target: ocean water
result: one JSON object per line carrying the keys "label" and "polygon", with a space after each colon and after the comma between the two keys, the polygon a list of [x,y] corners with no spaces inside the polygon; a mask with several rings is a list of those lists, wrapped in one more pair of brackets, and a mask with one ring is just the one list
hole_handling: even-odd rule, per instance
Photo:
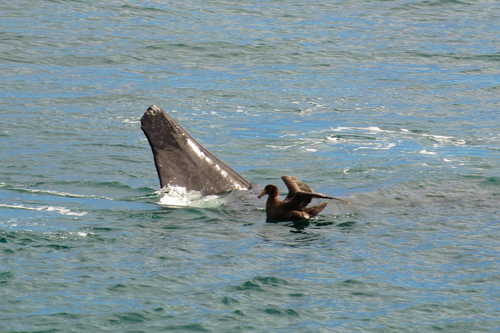
{"label": "ocean water", "polygon": [[[0,332],[495,332],[500,330],[500,157],[500,2],[477,0],[197,1],[0,0]],[[249,180],[259,185],[276,184],[286,194],[280,175],[298,176],[318,192],[350,200],[350,205],[332,201],[318,218],[305,223],[266,223],[264,202],[253,192],[236,192],[225,196],[203,197],[178,190],[170,195],[161,194],[150,148],[140,128],[140,118],[151,103],[165,109],[199,142]]]}

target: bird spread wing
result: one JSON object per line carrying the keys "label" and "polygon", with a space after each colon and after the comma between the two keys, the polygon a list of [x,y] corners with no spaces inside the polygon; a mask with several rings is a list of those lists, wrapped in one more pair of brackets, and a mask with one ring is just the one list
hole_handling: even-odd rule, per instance
{"label": "bird spread wing", "polygon": [[281,176],[282,179],[287,187],[289,191],[287,196],[284,201],[289,201],[288,203],[289,207],[305,207],[311,202],[312,198],[320,198],[336,200],[344,202],[349,204],[349,202],[345,200],[329,196],[324,195],[319,193],[315,193],[309,186],[302,181],[296,177],[292,176]]}
{"label": "bird spread wing", "polygon": [[311,202],[312,198],[320,198],[336,200],[344,202],[349,204],[351,202],[349,202],[345,200],[329,196],[324,195],[319,193],[301,192],[296,192],[294,197],[290,199],[290,206],[295,207],[305,207]]}
{"label": "bird spread wing", "polygon": [[322,194],[319,195],[315,193],[298,191],[297,193],[296,191],[294,196],[286,199],[282,202],[288,202],[287,206],[291,209],[298,210],[300,210],[304,208],[311,202],[312,198],[319,197],[317,198],[324,197]]}
{"label": "bird spread wing", "polygon": [[314,191],[306,184],[302,181],[296,177],[292,176],[283,176],[281,177],[287,187],[289,191],[288,195],[287,195],[286,199],[290,199],[293,197],[295,197],[296,193],[301,192],[314,193]]}

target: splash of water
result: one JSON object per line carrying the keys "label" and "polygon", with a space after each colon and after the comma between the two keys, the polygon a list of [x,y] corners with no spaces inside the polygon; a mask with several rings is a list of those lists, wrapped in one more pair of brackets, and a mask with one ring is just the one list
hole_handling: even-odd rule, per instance
{"label": "splash of water", "polygon": [[161,205],[172,207],[191,207],[208,208],[217,207],[223,204],[224,200],[222,197],[215,195],[209,195],[205,196],[200,193],[202,192],[194,191],[188,191],[186,188],[178,186],[168,186],[157,192],[162,196],[158,203]]}

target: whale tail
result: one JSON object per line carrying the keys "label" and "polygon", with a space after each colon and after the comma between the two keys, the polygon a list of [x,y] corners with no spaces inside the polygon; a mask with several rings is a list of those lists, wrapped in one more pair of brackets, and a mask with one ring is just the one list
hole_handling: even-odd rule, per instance
{"label": "whale tail", "polygon": [[189,191],[199,191],[204,195],[219,194],[235,190],[247,190],[251,187],[251,183],[203,147],[169,115],[157,105],[151,105],[141,118],[141,128],[149,141],[154,157],[154,161],[162,188],[168,186],[179,186],[184,187]]}

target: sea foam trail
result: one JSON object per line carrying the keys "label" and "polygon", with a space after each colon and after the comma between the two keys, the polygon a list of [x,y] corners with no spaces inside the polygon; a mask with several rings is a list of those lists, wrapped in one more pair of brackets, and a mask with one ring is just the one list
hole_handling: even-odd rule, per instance
{"label": "sea foam trail", "polygon": [[0,207],[6,208],[19,209],[38,211],[42,211],[55,212],[59,213],[63,215],[74,216],[83,216],[87,214],[87,212],[77,212],[71,211],[71,210],[64,207],[45,206],[35,207],[30,207],[22,205],[14,205],[0,204]]}
{"label": "sea foam trail", "polygon": [[4,190],[16,191],[19,192],[37,194],[46,195],[50,195],[62,197],[79,198],[87,198],[92,199],[96,198],[100,199],[113,200],[110,198],[101,196],[91,195],[76,194],[72,193],[50,190],[36,189],[13,186],[4,183],[0,183],[0,188]]}

